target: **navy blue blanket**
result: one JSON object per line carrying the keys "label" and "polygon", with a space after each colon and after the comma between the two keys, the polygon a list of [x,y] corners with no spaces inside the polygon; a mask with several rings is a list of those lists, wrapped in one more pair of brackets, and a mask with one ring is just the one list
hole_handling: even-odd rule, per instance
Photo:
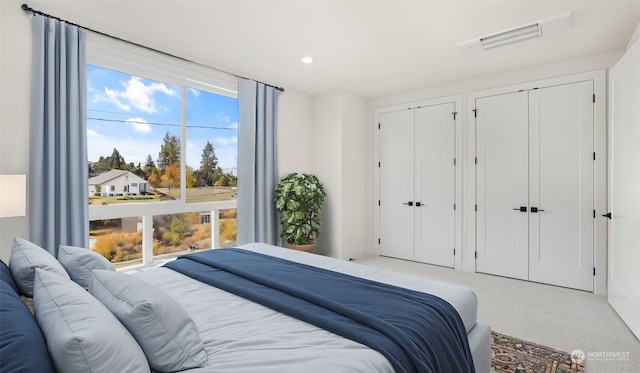
{"label": "navy blue blanket", "polygon": [[201,281],[360,343],[380,352],[389,360],[396,372],[414,372],[418,373],[437,372],[475,372],[464,325],[458,313],[449,303],[435,296],[339,273],[241,249],[232,248],[206,251],[184,255],[164,266]]}

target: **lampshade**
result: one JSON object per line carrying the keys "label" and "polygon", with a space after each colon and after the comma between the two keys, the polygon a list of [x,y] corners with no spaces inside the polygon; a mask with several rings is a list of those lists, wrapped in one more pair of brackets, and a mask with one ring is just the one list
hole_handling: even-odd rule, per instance
{"label": "lampshade", "polygon": [[22,216],[26,216],[26,175],[0,175],[0,218],[9,217]]}

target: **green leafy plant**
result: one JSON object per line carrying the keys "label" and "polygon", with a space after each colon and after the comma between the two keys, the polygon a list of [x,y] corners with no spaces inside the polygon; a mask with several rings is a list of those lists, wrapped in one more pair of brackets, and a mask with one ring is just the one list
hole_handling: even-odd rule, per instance
{"label": "green leafy plant", "polygon": [[278,184],[273,196],[276,209],[280,214],[280,222],[282,229],[281,237],[285,238],[289,244],[300,245],[310,244],[319,234],[319,227],[321,222],[320,213],[323,206],[326,195],[323,185],[316,176],[308,174],[291,173],[282,178]]}

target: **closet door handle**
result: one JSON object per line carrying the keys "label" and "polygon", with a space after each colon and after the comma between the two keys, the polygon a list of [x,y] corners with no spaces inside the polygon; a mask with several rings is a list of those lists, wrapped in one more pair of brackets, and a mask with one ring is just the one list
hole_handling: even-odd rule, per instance
{"label": "closet door handle", "polygon": [[403,203],[403,205],[413,206],[413,201],[411,201]]}
{"label": "closet door handle", "polygon": [[611,212],[606,213],[608,214],[604,214],[601,216],[608,218],[608,219],[612,219],[612,217]]}
{"label": "closet door handle", "polygon": [[546,211],[544,209],[540,209],[536,207],[531,207],[531,213],[534,213]]}
{"label": "closet door handle", "polygon": [[526,206],[522,206],[518,208],[514,208],[513,210],[523,212],[527,212],[527,208]]}

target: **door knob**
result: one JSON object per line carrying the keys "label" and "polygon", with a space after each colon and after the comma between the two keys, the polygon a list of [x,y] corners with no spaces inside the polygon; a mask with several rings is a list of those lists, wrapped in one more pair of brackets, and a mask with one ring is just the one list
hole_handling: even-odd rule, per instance
{"label": "door knob", "polygon": [[518,208],[514,208],[513,210],[523,212],[527,212],[527,208],[526,206],[522,206]]}
{"label": "door knob", "polygon": [[606,213],[608,214],[604,214],[601,216],[608,218],[608,219],[612,219],[612,217],[611,212]]}
{"label": "door knob", "polygon": [[403,205],[413,206],[413,201],[411,201],[403,203]]}
{"label": "door knob", "polygon": [[531,213],[535,213],[545,211],[544,209],[540,209],[536,207],[531,207]]}

